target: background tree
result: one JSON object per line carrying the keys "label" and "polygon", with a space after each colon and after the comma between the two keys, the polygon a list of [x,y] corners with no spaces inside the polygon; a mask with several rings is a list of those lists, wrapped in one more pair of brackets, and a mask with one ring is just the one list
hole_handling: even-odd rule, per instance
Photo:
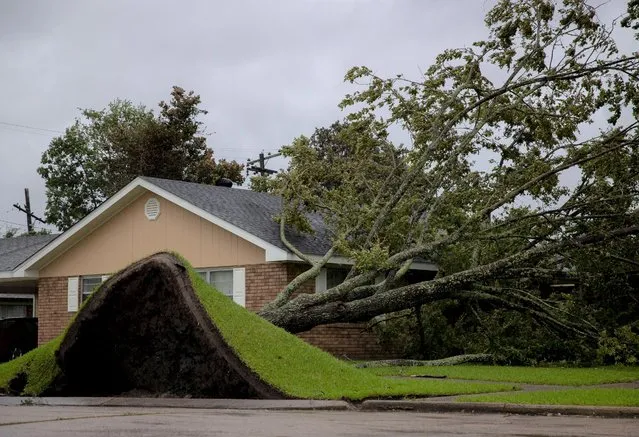
{"label": "background tree", "polygon": [[30,232],[21,232],[19,228],[8,228],[0,238],[11,238],[25,236],[46,235],[50,235],[51,231],[45,228],[41,228]]}
{"label": "background tree", "polygon": [[[291,158],[289,170],[277,176],[275,190],[287,200],[280,221],[283,230],[290,223],[304,229],[306,213],[321,213],[333,234],[333,248],[320,260],[307,258],[282,237],[283,242],[311,266],[293,281],[260,314],[277,325],[296,333],[324,323],[365,321],[382,314],[411,309],[445,300],[468,299],[519,311],[558,330],[594,334],[595,326],[567,314],[568,302],[555,302],[540,294],[537,282],[567,278],[583,280],[589,275],[588,261],[635,256],[618,250],[622,247],[636,247],[639,230],[638,192],[639,100],[639,55],[619,53],[611,34],[612,28],[598,19],[596,8],[581,0],[502,0],[485,16],[490,36],[465,48],[445,50],[417,81],[405,77],[381,78],[364,66],[351,69],[345,79],[364,86],[344,99],[341,106],[352,110],[339,137],[344,144],[323,155],[310,138],[300,137],[282,151]],[[335,252],[356,260],[345,282],[321,294],[297,295],[302,283],[315,277]],[[443,266],[435,280],[406,284],[403,279],[412,262],[422,257]],[[623,25],[636,23],[631,13]],[[349,153],[332,161],[345,149]],[[372,283],[382,273],[384,281]],[[398,137],[408,145],[396,145]],[[620,275],[629,273],[620,266]]]}
{"label": "background tree", "polygon": [[116,100],[100,111],[87,109],[82,110],[82,118],[66,129],[65,134],[52,140],[48,148],[43,154],[38,172],[45,179],[47,194],[46,220],[64,230],[83,217],[137,176],[149,176],[211,184],[221,177],[227,177],[240,185],[244,180],[242,173],[243,166],[234,161],[215,160],[203,134],[203,125],[197,118],[207,112],[199,108],[201,102],[200,97],[179,87],[173,87],[170,102],[160,102],[158,115],[141,105],[136,106],[125,100]]}

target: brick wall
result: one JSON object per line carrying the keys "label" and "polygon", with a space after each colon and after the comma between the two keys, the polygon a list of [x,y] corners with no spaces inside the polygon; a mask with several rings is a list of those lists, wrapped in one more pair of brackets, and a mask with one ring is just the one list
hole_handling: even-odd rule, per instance
{"label": "brick wall", "polygon": [[397,357],[394,351],[386,349],[379,344],[377,336],[371,331],[367,329],[367,324],[330,324],[316,327],[306,332],[297,335],[307,342],[338,357],[358,360],[365,359],[385,359]]}
{"label": "brick wall", "polygon": [[[393,355],[379,344],[375,334],[366,329],[366,324],[336,324],[316,327],[309,331],[299,334],[299,337],[312,344],[337,356],[358,359],[388,358]],[[286,284],[308,267],[303,265],[287,263],[265,263],[245,266],[246,293],[245,298],[246,309],[257,312],[267,303],[273,300]],[[74,313],[67,312],[67,277],[53,277],[51,278],[41,278],[38,283],[37,311],[38,321],[38,345],[54,338],[64,330]],[[298,293],[315,293],[315,280],[310,280],[301,287]]]}
{"label": "brick wall", "polygon": [[74,314],[67,311],[67,277],[49,277],[38,279],[38,290],[36,303],[38,322],[38,346],[60,335],[66,327]]}
{"label": "brick wall", "polygon": [[[366,328],[366,324],[333,324],[316,327],[306,332],[298,334],[300,338],[336,356],[354,359],[375,359],[390,358],[394,356],[393,352],[385,349],[379,343],[376,335]],[[248,266],[246,268],[246,309],[257,312],[267,303],[274,299],[284,286],[309,267],[308,266],[289,263],[270,263]],[[315,280],[313,279],[302,285],[297,293],[315,293]]]}
{"label": "brick wall", "polygon": [[284,263],[269,263],[267,264],[261,264],[247,265],[245,268],[245,285],[246,289],[245,298],[245,306],[249,311],[257,312],[266,304],[274,299],[287,282],[287,265]]}

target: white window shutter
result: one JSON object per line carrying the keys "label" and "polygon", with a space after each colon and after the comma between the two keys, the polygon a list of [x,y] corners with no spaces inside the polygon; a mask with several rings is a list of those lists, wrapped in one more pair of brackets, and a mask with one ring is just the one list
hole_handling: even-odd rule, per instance
{"label": "white window shutter", "polygon": [[68,277],[68,312],[78,312],[79,296],[79,277]]}
{"label": "white window shutter", "polygon": [[322,268],[319,273],[317,277],[316,275],[315,282],[315,291],[318,292],[323,292],[327,290],[327,272],[326,268]]}
{"label": "white window shutter", "polygon": [[104,282],[106,282],[110,277],[110,275],[102,275],[101,277],[101,281]]}
{"label": "white window shutter", "polygon": [[245,305],[245,268],[233,268],[233,300],[238,304],[244,307]]}

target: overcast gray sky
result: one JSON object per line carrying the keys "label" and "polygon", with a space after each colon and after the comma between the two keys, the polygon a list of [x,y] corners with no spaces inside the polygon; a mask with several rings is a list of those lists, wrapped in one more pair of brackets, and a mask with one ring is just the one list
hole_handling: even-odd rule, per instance
{"label": "overcast gray sky", "polygon": [[[493,1],[485,0],[323,0],[257,1],[59,0],[2,0],[0,9],[0,232],[16,223],[23,225],[26,218],[11,207],[14,202],[23,202],[23,187],[30,187],[33,212],[44,216],[45,198],[43,181],[36,172],[40,157],[51,139],[68,126],[78,114],[78,108],[101,108],[114,98],[124,98],[153,107],[168,97],[173,84],[199,93],[209,114],[202,118],[211,134],[209,142],[217,157],[245,161],[256,156],[261,150],[273,152],[296,136],[311,133],[314,128],[331,123],[343,115],[337,106],[342,96],[353,89],[343,83],[344,73],[353,65],[366,65],[383,75],[402,73],[416,77],[442,49],[466,45],[484,36],[483,16]],[[618,15],[624,10],[624,0],[611,0]]]}

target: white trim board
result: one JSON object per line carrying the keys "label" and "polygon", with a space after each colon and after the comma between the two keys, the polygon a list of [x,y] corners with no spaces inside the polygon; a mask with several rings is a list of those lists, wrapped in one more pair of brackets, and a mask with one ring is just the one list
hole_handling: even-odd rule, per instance
{"label": "white trim board", "polygon": [[26,279],[31,279],[35,280],[39,278],[37,272],[29,271],[23,272],[19,272],[22,273],[17,275],[15,270],[13,271],[4,271],[0,272],[0,283],[7,283],[11,282],[22,281]]}

